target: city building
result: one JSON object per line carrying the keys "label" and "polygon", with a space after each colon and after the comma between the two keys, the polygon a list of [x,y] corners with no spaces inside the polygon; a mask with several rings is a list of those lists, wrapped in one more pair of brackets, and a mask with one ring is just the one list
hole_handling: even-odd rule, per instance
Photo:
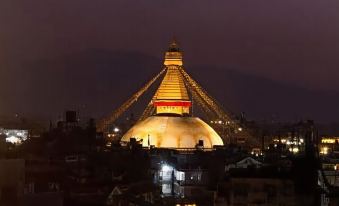
{"label": "city building", "polygon": [[0,159],[0,205],[7,205],[5,206],[14,205],[18,205],[19,203],[24,194],[25,178],[25,163],[24,159]]}

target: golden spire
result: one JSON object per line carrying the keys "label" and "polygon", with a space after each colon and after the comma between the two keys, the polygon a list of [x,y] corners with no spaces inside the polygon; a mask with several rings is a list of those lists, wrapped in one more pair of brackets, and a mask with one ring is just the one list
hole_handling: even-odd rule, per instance
{"label": "golden spire", "polygon": [[165,54],[165,58],[164,63],[165,66],[174,65],[181,66],[183,65],[182,58],[182,53],[178,45],[178,44],[175,39],[173,39],[169,47],[169,48]]}
{"label": "golden spire", "polygon": [[156,114],[165,113],[179,114],[181,115],[189,113],[189,108],[191,104],[186,87],[185,86],[183,78],[178,68],[183,65],[182,60],[182,54],[176,41],[174,39],[169,47],[168,51],[165,53],[165,57],[164,64],[166,66],[167,70],[166,74],[157,91],[155,97],[154,105],[156,108]]}

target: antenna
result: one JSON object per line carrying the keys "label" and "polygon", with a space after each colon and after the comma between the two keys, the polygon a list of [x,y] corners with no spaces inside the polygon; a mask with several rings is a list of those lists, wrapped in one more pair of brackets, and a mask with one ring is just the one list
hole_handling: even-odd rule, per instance
{"label": "antenna", "polygon": [[194,106],[194,100],[192,92],[192,90],[190,87],[191,99],[191,106],[192,104],[191,109],[192,117],[194,117],[194,108],[193,110]]}

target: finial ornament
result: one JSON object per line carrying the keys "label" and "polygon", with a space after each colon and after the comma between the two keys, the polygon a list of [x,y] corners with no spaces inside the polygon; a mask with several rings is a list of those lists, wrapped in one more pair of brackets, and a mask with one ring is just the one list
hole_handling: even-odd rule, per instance
{"label": "finial ornament", "polygon": [[169,48],[165,54],[165,58],[164,63],[165,66],[174,65],[181,66],[183,65],[182,58],[182,51],[181,51],[177,42],[174,38],[173,39],[170,44]]}
{"label": "finial ornament", "polygon": [[174,36],[171,43],[170,42],[169,50],[167,51],[172,52],[180,52],[179,46]]}

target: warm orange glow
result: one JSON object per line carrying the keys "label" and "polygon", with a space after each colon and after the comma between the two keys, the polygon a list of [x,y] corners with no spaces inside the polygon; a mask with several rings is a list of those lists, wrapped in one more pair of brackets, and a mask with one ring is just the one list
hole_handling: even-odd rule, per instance
{"label": "warm orange glow", "polygon": [[174,41],[173,41],[170,46],[169,50],[165,53],[165,57],[164,64],[166,66],[174,65],[178,66],[182,66],[183,65],[182,56],[182,52],[180,51],[179,50],[177,43]]}
{"label": "warm orange glow", "polygon": [[[167,148],[196,148],[196,147],[201,139],[203,141],[203,145],[199,145],[199,147],[208,148],[213,148],[214,145],[223,145],[223,141],[220,137],[210,126],[200,119],[196,117],[187,117],[190,111],[191,102],[180,69],[182,65],[182,54],[179,49],[177,44],[173,42],[165,56],[164,64],[167,70],[166,74],[159,87],[153,99],[153,105],[156,109],[156,116],[149,117],[133,126],[121,139],[122,144],[129,142],[131,138],[135,138],[137,142],[141,143],[145,147],[151,146]],[[240,127],[239,131],[243,129]]]}
{"label": "warm orange glow", "polygon": [[198,144],[199,140],[203,140],[204,148],[211,148],[215,145],[223,145],[223,142],[219,135],[207,124],[200,119],[196,117],[172,117],[156,116],[152,116],[140,122],[135,125],[122,137],[121,142],[129,142],[131,138],[135,138],[140,141],[141,140],[143,146],[146,147],[152,145],[156,147],[175,148],[194,148]]}
{"label": "warm orange glow", "polygon": [[164,65],[168,68],[165,76],[158,89],[155,96],[154,106],[156,107],[156,113],[159,114],[167,113],[174,114],[188,114],[191,103],[189,99],[188,93],[181,75],[179,69],[180,66],[182,66],[182,55],[175,41],[170,46],[169,50],[166,52],[165,57]]}
{"label": "warm orange glow", "polygon": [[324,154],[324,155],[328,154],[329,150],[329,148],[327,147],[321,147],[320,152],[320,154]]}
{"label": "warm orange glow", "polygon": [[322,138],[321,143],[323,143],[334,144],[337,140],[339,143],[339,137],[330,137],[326,138]]}

